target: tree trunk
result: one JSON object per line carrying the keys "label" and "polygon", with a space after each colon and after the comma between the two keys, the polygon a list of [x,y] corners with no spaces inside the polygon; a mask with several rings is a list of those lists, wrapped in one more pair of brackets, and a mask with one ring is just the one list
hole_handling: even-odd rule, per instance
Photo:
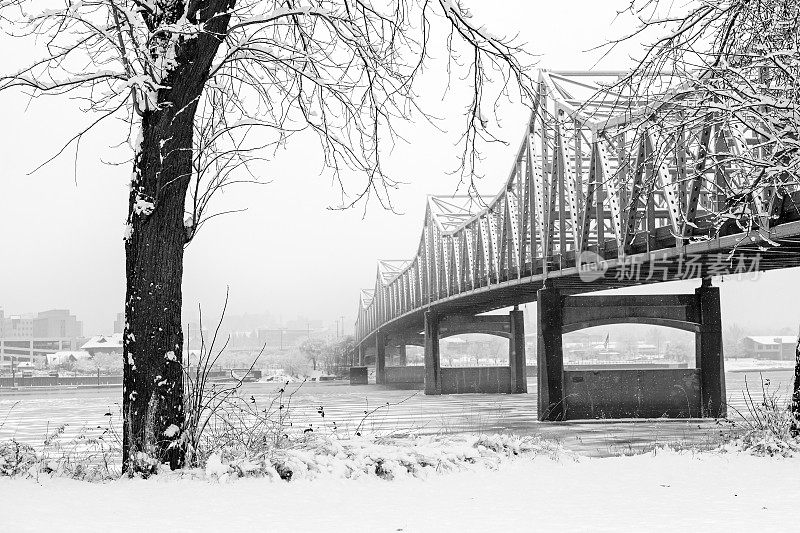
{"label": "tree trunk", "polygon": [[[144,116],[142,121],[143,143],[137,163],[138,185],[132,188],[129,202],[131,233],[126,242],[126,319],[124,353],[124,383],[123,394],[124,434],[123,462],[126,468],[136,462],[136,469],[147,469],[168,460],[173,467],[181,466],[180,450],[169,443],[180,436],[173,431],[172,439],[165,436],[165,430],[173,425],[183,429],[183,382],[182,369],[183,337],[181,325],[183,257],[186,238],[183,219],[185,198],[191,170],[192,127],[194,108],[175,118],[175,110],[171,107]],[[160,144],[163,139],[170,139],[162,148]]]}
{"label": "tree trunk", "polygon": [[[172,468],[182,467],[184,458],[181,433],[184,429],[183,382],[183,335],[181,325],[183,259],[186,234],[184,219],[186,192],[191,179],[194,117],[219,41],[215,36],[225,34],[230,16],[215,16],[206,26],[207,32],[195,38],[181,42],[176,51],[176,66],[169,73],[158,92],[158,109],[144,112],[141,125],[142,142],[135,155],[128,214],[129,233],[126,239],[126,294],[125,309],[123,403],[123,471],[128,472],[151,472],[161,463],[168,462]],[[209,0],[190,3],[189,21],[195,22],[198,11],[207,18],[233,7],[233,0]],[[170,14],[170,19],[179,20],[183,11]]]}
{"label": "tree trunk", "polygon": [[796,437],[800,435],[800,335],[796,346],[796,360],[793,385],[793,389],[791,405],[791,411],[793,418],[791,426],[791,434]]}

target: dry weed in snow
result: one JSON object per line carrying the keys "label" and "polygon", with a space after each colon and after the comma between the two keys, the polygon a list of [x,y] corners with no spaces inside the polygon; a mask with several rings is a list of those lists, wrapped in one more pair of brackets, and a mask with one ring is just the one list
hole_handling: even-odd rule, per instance
{"label": "dry weed in snow", "polygon": [[[230,450],[211,454],[202,467],[170,471],[167,464],[158,469],[158,477],[162,479],[178,478],[205,479],[224,482],[240,477],[264,477],[276,480],[316,479],[322,477],[349,479],[369,477],[388,480],[411,478],[425,478],[436,474],[474,469],[496,469],[503,463],[514,458],[542,456],[555,460],[578,457],[554,443],[535,436],[521,436],[506,434],[487,435],[421,436],[390,438],[357,437],[340,439],[327,437],[312,437],[288,447],[276,447],[255,455],[231,455]],[[103,481],[113,479],[108,474],[101,476],[93,474],[98,466],[89,464],[81,465],[78,459],[70,461],[71,468],[54,467],[51,460],[39,455],[30,447],[19,448],[8,442],[0,455],[0,476],[32,478],[45,475],[91,481]]]}
{"label": "dry weed in snow", "polygon": [[272,450],[269,454],[254,458],[225,458],[215,453],[206,462],[205,473],[209,479],[225,480],[234,477],[264,476],[288,481],[298,479],[313,479],[324,476],[347,478],[376,477],[389,480],[403,478],[425,478],[430,475],[473,468],[496,468],[503,462],[515,457],[545,456],[555,460],[564,457],[575,457],[558,445],[538,437],[495,434],[489,435],[438,436],[372,439],[364,437],[341,439],[326,438],[307,441],[299,446]]}

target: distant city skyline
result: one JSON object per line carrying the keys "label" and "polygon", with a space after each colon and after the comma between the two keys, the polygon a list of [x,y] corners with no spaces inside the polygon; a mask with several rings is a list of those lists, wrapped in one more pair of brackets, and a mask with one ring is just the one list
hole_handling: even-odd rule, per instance
{"label": "distant city skyline", "polygon": [[[307,329],[316,330],[336,327],[338,320],[327,322],[320,318],[313,318],[300,315],[290,319],[284,319],[268,312],[258,313],[227,314],[223,326],[226,331],[252,331],[271,327],[301,330]],[[21,310],[8,311],[6,307],[0,305],[0,338],[3,338],[3,319],[19,318],[31,321],[38,318],[42,318],[43,314],[59,311],[71,312],[69,308],[56,310],[50,309],[37,311]],[[97,335],[121,333],[124,326],[124,313],[118,313],[108,320],[109,326],[84,332],[87,337]],[[209,312],[204,321],[204,329],[212,325],[216,326],[218,318]],[[200,320],[198,315],[194,316],[184,317],[184,323],[196,323]],[[79,322],[83,328],[82,321]]]}

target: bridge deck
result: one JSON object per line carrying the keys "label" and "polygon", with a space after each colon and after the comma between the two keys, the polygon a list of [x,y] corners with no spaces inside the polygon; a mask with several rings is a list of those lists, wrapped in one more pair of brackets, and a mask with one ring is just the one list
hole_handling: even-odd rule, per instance
{"label": "bridge deck", "polygon": [[[740,233],[663,250],[604,260],[600,266],[606,269],[602,277],[591,281],[583,281],[579,267],[573,266],[541,272],[527,275],[487,285],[435,300],[428,305],[408,311],[383,323],[381,329],[386,332],[401,331],[422,331],[424,324],[424,312],[430,310],[443,314],[480,313],[536,301],[537,291],[547,284],[561,288],[564,293],[577,294],[685,279],[696,279],[709,275],[732,274],[753,275],[757,272],[800,266],[800,220],[777,225],[769,234],[770,248],[761,249],[765,237],[761,235]],[[697,257],[698,268],[693,268],[690,276],[686,276],[686,264],[680,261],[681,257]],[[374,330],[359,339],[359,345],[374,346]],[[631,265],[639,265],[640,275],[631,279],[624,275],[631,271]],[[570,253],[561,258],[554,258],[553,264],[560,259],[569,264],[575,264]],[[742,259],[745,272],[737,272]],[[727,256],[733,251],[732,262]]]}

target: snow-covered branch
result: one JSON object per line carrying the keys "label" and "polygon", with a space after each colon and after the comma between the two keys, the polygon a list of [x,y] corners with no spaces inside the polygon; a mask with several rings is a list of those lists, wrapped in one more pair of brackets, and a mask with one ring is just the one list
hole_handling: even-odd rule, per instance
{"label": "snow-covered branch", "polygon": [[800,66],[800,6],[795,2],[776,0],[753,2],[745,0],[715,0],[693,1],[679,6],[651,0],[632,0],[627,12],[640,21],[640,26],[633,34],[609,43],[611,47],[633,37],[651,39],[631,73],[619,80],[612,89],[619,94],[632,95],[657,103],[635,116],[630,116],[625,128],[641,138],[654,133],[660,140],[654,148],[653,159],[665,162],[667,168],[678,168],[675,159],[678,152],[689,154],[699,163],[693,174],[682,176],[683,185],[700,178],[715,193],[704,204],[722,228],[731,220],[766,229],[787,212],[800,193],[800,109],[798,105]]}

